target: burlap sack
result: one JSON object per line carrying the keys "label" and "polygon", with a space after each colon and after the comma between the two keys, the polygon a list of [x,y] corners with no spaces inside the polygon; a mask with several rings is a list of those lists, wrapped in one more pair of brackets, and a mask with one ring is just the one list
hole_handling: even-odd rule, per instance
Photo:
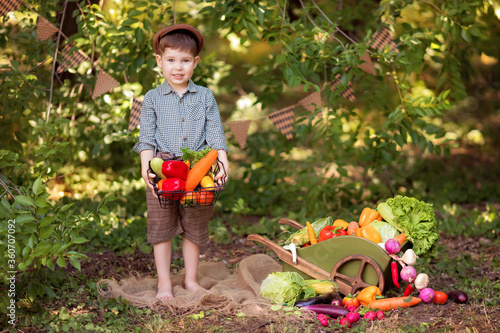
{"label": "burlap sack", "polygon": [[231,315],[241,312],[249,316],[256,316],[277,315],[270,308],[272,303],[260,296],[260,284],[270,273],[282,271],[281,265],[269,256],[262,254],[256,254],[242,260],[239,264],[237,274],[231,274],[228,268],[221,262],[203,262],[199,264],[198,281],[202,288],[192,293],[183,288],[184,271],[172,276],[172,282],[174,299],[166,301],[161,301],[155,298],[157,290],[157,279],[136,276],[119,281],[106,279],[98,281],[97,286],[100,296],[104,298],[116,298],[121,297],[137,307],[146,307],[156,310],[166,307],[175,315],[186,315],[202,311],[215,310]]}

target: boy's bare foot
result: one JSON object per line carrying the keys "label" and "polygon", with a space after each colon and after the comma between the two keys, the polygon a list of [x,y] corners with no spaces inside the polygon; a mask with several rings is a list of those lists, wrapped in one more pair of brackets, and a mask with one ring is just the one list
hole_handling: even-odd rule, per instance
{"label": "boy's bare foot", "polygon": [[190,282],[186,281],[185,282],[185,286],[186,290],[193,292],[201,288],[201,286],[195,281]]}
{"label": "boy's bare foot", "polygon": [[156,295],[156,298],[162,300],[160,301],[164,301],[169,300],[174,298],[173,296],[172,289],[170,285],[166,285],[161,287],[159,285],[158,290],[158,291]]}

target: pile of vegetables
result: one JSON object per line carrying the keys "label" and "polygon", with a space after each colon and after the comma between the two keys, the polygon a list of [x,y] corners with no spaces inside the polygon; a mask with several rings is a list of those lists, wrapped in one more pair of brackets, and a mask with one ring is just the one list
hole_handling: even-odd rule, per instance
{"label": "pile of vegetables", "polygon": [[[436,219],[432,205],[410,197],[398,196],[379,204],[376,209],[365,207],[362,211],[358,221],[347,222],[341,219],[335,220],[331,217],[321,218],[311,223],[307,222],[305,227],[290,235],[284,244],[285,248],[293,251],[296,247],[314,246],[335,237],[354,236],[365,238],[379,245],[392,258],[391,269],[394,286],[400,290],[400,279],[408,284],[401,296],[385,298],[377,286],[370,286],[353,295],[349,294],[341,297],[333,281],[305,280],[296,272],[271,273],[261,285],[261,295],[276,303],[292,304],[301,309],[315,312],[322,326],[328,326],[330,321],[335,321],[342,326],[349,327],[360,320],[379,320],[385,318],[385,312],[400,308],[407,308],[423,303],[446,304],[449,299],[459,303],[467,303],[467,296],[463,291],[453,290],[446,293],[429,288],[429,277],[424,273],[418,274],[414,266],[419,256],[432,255],[439,237],[437,230]],[[402,245],[408,240],[414,246],[402,252]],[[319,282],[323,283],[322,287],[308,289],[308,285],[314,284]]]}
{"label": "pile of vegetables", "polygon": [[[214,197],[213,191],[215,187],[214,176],[211,170],[212,166],[217,159],[217,151],[208,147],[200,151],[193,151],[187,148],[183,148],[182,160],[164,160],[158,157],[154,157],[150,162],[151,169],[157,176],[159,180],[156,184],[158,190],[157,194],[161,197],[174,201],[179,201],[183,204],[187,205],[191,204],[210,205],[212,204]],[[200,191],[193,191],[198,188]]]}
{"label": "pile of vegetables", "polygon": [[376,210],[370,207],[365,207],[362,211],[358,221],[347,222],[341,219],[334,220],[330,217],[322,218],[312,223],[306,222],[307,226],[290,235],[283,245],[293,244],[297,247],[304,247],[316,244],[323,241],[340,236],[358,236],[369,240],[382,246],[390,239],[396,239],[402,244],[406,240],[411,242],[416,255],[421,256],[433,255],[439,236],[437,229],[437,223],[432,205],[411,197],[397,196],[378,205]]}

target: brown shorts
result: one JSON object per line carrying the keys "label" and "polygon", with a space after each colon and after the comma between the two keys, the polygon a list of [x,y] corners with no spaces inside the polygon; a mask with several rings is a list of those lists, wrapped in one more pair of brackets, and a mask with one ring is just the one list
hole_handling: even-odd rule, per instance
{"label": "brown shorts", "polygon": [[208,241],[208,224],[212,216],[213,206],[199,207],[178,207],[160,208],[159,199],[155,197],[150,189],[146,187],[147,209],[147,236],[149,243],[154,244],[164,242],[173,239],[176,235],[181,235],[195,244],[202,245]]}

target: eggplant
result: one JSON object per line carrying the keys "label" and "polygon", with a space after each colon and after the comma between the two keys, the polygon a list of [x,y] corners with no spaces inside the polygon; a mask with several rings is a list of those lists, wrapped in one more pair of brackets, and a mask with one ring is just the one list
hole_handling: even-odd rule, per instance
{"label": "eggplant", "polygon": [[456,290],[449,291],[446,293],[448,297],[448,299],[452,300],[457,303],[465,303],[468,301],[468,297],[466,293],[465,292],[461,290],[455,289]]}
{"label": "eggplant", "polygon": [[302,309],[304,309],[315,312],[315,313],[320,314],[328,315],[333,318],[335,318],[347,315],[349,312],[346,308],[339,306],[328,304],[313,304],[315,305],[310,305],[302,307]]}
{"label": "eggplant", "polygon": [[320,304],[330,304],[331,301],[335,299],[335,295],[331,293],[327,294],[324,294],[319,296],[311,297],[297,301],[295,302],[294,306],[297,307],[301,308],[309,305]]}

